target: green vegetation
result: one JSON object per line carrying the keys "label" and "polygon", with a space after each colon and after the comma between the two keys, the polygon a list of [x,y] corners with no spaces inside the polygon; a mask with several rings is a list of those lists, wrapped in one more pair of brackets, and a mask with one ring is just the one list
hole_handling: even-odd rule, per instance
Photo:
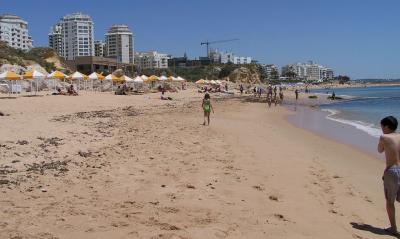
{"label": "green vegetation", "polygon": [[[167,69],[144,69],[138,73],[141,75],[143,74],[148,75],[164,75],[168,76],[171,75],[180,76],[190,81],[196,81],[200,79],[205,79],[212,80],[221,79],[228,76],[235,70],[243,66],[230,64],[223,64],[219,65],[196,66],[188,67],[174,67],[176,68],[171,67]],[[244,67],[248,68],[253,67],[250,65]]]}
{"label": "green vegetation", "polygon": [[33,61],[37,63],[43,67],[49,72],[56,69],[53,63],[50,63],[45,60],[46,58],[54,56],[55,52],[50,48],[44,48],[40,47],[38,48],[34,48],[29,51],[24,51],[16,49],[10,47],[4,42],[0,41],[0,63],[3,64],[9,63],[10,64],[16,64],[22,66],[26,66],[26,61]]}
{"label": "green vegetation", "polygon": [[339,81],[339,84],[343,84],[347,83],[351,80],[350,77],[343,75],[345,76],[340,75],[336,77],[335,76],[335,80]]}

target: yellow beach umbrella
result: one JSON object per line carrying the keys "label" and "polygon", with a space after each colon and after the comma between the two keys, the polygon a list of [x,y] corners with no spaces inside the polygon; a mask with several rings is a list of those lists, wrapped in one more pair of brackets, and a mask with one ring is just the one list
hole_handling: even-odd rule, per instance
{"label": "yellow beach umbrella", "polygon": [[[13,81],[21,80],[21,76],[12,71],[7,71],[0,74],[0,79],[4,80],[8,80],[11,81],[11,93],[14,93],[14,88]],[[17,88],[16,85],[15,88]]]}
{"label": "yellow beach umbrella", "polygon": [[174,77],[172,76],[170,76],[166,79],[169,81],[173,81]]}
{"label": "yellow beach umbrella", "polygon": [[205,84],[205,80],[203,79],[201,79],[195,82],[197,84]]}
{"label": "yellow beach umbrella", "polygon": [[[37,93],[38,89],[38,84],[37,80],[40,79],[44,79],[45,77],[45,75],[38,71],[34,70],[33,71],[29,71],[25,72],[25,74],[23,76],[24,79],[33,80],[34,78],[36,81],[36,90],[35,94]],[[32,81],[31,82],[31,93],[32,91]]]}
{"label": "yellow beach umbrella", "polygon": [[157,77],[158,76],[153,75],[149,77],[148,80],[151,81],[156,81],[160,79]]}
{"label": "yellow beach umbrella", "polygon": [[21,78],[21,76],[12,71],[6,71],[1,74],[0,75],[0,79],[7,80],[20,80]]}
{"label": "yellow beach umbrella", "polygon": [[112,74],[110,74],[106,76],[105,79],[106,80],[119,81],[120,79],[120,78]]}
{"label": "yellow beach umbrella", "polygon": [[66,77],[68,76],[63,73],[59,71],[55,71],[48,75],[48,78],[59,79],[63,79],[68,78]]}

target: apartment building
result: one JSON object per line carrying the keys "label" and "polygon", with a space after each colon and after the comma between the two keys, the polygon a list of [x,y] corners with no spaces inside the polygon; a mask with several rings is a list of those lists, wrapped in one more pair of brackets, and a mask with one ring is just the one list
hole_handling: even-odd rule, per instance
{"label": "apartment building", "polygon": [[[48,36],[49,38],[49,46],[59,52],[59,55],[63,57],[68,60],[73,60],[77,57],[84,56],[94,56],[94,24],[91,17],[87,15],[78,12],[78,13],[69,14],[60,19],[60,21],[52,27],[50,32]],[[61,40],[61,44],[57,43]]]}
{"label": "apartment building", "polygon": [[31,37],[28,33],[28,23],[18,16],[9,14],[5,14],[0,16],[0,40],[5,42],[11,47],[18,49],[25,50],[30,50],[33,46],[33,41]]}
{"label": "apartment building", "polygon": [[159,69],[168,68],[168,61],[169,57],[167,54],[159,53],[156,51],[153,51],[149,52],[139,52],[135,54],[135,64],[141,69]]}
{"label": "apartment building", "polygon": [[108,31],[105,36],[106,52],[107,57],[116,58],[118,63],[129,63],[134,64],[134,40],[132,32],[127,25],[112,25]]}

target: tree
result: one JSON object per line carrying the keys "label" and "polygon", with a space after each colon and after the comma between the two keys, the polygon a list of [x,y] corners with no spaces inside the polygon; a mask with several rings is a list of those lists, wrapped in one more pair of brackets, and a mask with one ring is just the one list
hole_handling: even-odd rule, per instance
{"label": "tree", "polygon": [[339,84],[343,84],[347,83],[351,80],[349,76],[343,75],[345,76],[340,75],[334,78],[339,81]]}
{"label": "tree", "polygon": [[284,78],[285,77],[287,77],[291,79],[295,79],[297,76],[297,75],[294,71],[290,70],[283,73]]}
{"label": "tree", "polygon": [[237,67],[235,65],[231,64],[226,64],[226,65],[222,67],[221,71],[219,73],[218,78],[222,79],[223,78],[229,76]]}
{"label": "tree", "polygon": [[275,80],[279,79],[279,71],[278,73],[277,69],[272,69],[270,74],[270,78],[273,80]]}

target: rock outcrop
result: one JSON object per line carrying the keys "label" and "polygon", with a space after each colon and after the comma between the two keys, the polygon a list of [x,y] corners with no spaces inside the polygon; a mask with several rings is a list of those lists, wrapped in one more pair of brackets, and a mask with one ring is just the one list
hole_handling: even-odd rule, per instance
{"label": "rock outcrop", "polygon": [[241,67],[234,70],[229,76],[229,80],[236,83],[251,84],[261,84],[260,75],[256,67],[254,66],[249,66],[247,67]]}

